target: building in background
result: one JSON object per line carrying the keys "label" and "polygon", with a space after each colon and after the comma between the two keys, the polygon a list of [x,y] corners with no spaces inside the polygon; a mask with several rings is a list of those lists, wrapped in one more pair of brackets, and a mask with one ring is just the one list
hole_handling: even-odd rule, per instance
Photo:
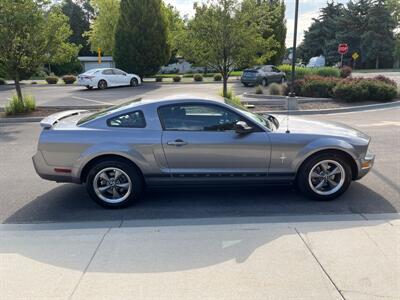
{"label": "building in background", "polygon": [[110,56],[104,56],[101,58],[101,62],[99,65],[98,61],[98,57],[96,56],[81,56],[77,59],[81,62],[84,73],[85,72],[92,69],[99,68],[114,68],[115,64],[112,57]]}

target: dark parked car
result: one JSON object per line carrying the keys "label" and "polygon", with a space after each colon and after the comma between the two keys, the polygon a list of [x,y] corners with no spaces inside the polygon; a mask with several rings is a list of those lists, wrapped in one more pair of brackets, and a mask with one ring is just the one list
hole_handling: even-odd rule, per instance
{"label": "dark parked car", "polygon": [[241,82],[246,86],[253,85],[251,86],[262,84],[264,87],[273,82],[282,83],[286,81],[285,73],[279,70],[276,66],[270,65],[265,65],[263,66],[256,66],[252,68],[246,69],[244,70],[241,78]]}

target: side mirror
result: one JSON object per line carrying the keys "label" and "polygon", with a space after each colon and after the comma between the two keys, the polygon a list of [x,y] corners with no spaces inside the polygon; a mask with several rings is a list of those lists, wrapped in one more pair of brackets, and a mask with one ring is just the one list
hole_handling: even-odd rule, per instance
{"label": "side mirror", "polygon": [[235,124],[234,128],[236,132],[236,133],[241,134],[249,133],[253,132],[253,127],[249,126],[245,121],[239,121]]}

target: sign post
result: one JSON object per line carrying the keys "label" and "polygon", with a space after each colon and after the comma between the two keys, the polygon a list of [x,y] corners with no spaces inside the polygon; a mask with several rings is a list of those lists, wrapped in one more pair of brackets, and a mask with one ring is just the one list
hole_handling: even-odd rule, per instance
{"label": "sign post", "polygon": [[99,46],[98,51],[98,64],[100,65],[102,62],[101,53],[101,49]]}
{"label": "sign post", "polygon": [[339,44],[338,48],[338,52],[341,56],[341,67],[343,67],[343,56],[347,53],[349,49],[348,44],[342,43],[343,44]]}
{"label": "sign post", "polygon": [[355,69],[356,61],[359,57],[359,54],[356,52],[355,51],[352,55],[353,61],[353,69]]}

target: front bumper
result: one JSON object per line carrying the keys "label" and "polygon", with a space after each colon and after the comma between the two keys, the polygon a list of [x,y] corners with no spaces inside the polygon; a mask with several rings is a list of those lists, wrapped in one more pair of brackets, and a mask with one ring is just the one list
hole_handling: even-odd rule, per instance
{"label": "front bumper", "polygon": [[375,159],[375,155],[369,152],[367,152],[364,158],[361,158],[359,162],[359,168],[358,173],[357,180],[362,178],[366,175],[368,174],[368,173],[372,168],[374,164]]}

